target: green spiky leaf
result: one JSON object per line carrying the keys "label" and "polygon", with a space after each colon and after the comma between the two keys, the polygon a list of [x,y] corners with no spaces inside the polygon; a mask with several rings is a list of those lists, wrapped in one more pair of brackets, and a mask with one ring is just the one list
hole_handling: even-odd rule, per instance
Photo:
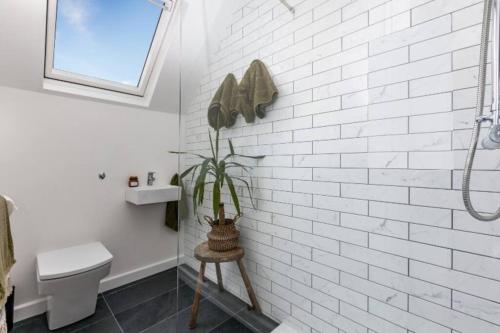
{"label": "green spiky leaf", "polygon": [[219,140],[220,134],[220,130],[219,128],[216,132],[216,153],[215,157],[216,161],[218,159],[219,149]]}
{"label": "green spiky leaf", "polygon": [[221,161],[219,164],[220,180],[221,183],[220,186],[222,188],[224,187],[224,183],[225,177],[224,178],[226,167],[226,163],[225,161]]}
{"label": "green spiky leaf", "polygon": [[252,206],[255,210],[255,207],[256,209],[253,197],[253,193],[252,188],[249,183],[245,180],[239,177],[235,177],[235,179],[241,181],[246,187],[248,191],[250,199]]}
{"label": "green spiky leaf", "polygon": [[220,185],[219,180],[216,180],[213,187],[213,207],[214,219],[217,219],[217,216],[219,212],[220,200]]}
{"label": "green spiky leaf", "polygon": [[253,156],[237,154],[236,154],[231,153],[227,155],[222,159],[225,160],[226,160],[230,158],[235,157],[246,158],[253,159],[257,160],[265,158],[265,156],[263,155]]}
{"label": "green spiky leaf", "polygon": [[248,172],[252,168],[251,166],[247,166],[240,163],[234,162],[229,162],[228,161],[227,166],[232,168],[235,167],[240,168]]}
{"label": "green spiky leaf", "polygon": [[196,174],[197,169],[201,166],[199,163],[198,166],[197,164],[192,172],[191,183],[195,182],[194,181],[194,178]]}
{"label": "green spiky leaf", "polygon": [[196,181],[195,187],[199,187],[198,188],[197,196],[194,196],[196,201],[198,205],[202,205],[204,198],[204,193],[206,181],[206,177],[209,171],[208,166],[210,160],[205,160],[202,164],[201,166],[200,173]]}
{"label": "green spiky leaf", "polygon": [[197,165],[193,166],[184,171],[180,176],[180,179],[182,179],[186,177],[190,173],[197,168]]}
{"label": "green spiky leaf", "polygon": [[230,176],[226,174],[225,175],[226,181],[230,191],[233,203],[237,211],[238,216],[242,215],[241,214],[240,204],[239,201],[238,196],[235,189],[233,182]]}
{"label": "green spiky leaf", "polygon": [[198,157],[204,160],[210,158],[203,155],[194,153],[184,152],[169,151],[169,153],[180,155],[190,155],[196,157]]}
{"label": "green spiky leaf", "polygon": [[216,159],[217,158],[216,153],[214,149],[214,147],[211,134],[209,130],[209,138],[212,154],[214,159]]}

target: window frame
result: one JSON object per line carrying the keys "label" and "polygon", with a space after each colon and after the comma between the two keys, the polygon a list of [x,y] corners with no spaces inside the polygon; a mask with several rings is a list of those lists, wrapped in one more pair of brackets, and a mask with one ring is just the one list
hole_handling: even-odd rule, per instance
{"label": "window frame", "polygon": [[158,62],[158,57],[172,17],[176,0],[169,0],[170,4],[169,8],[163,8],[158,21],[156,28],[143,68],[138,86],[132,86],[113,81],[91,77],[81,74],[61,70],[54,68],[54,59],[58,0],[47,0],[46,32],[44,78],[70,84],[75,84],[84,88],[92,88],[139,97],[145,97],[149,82],[156,65]]}

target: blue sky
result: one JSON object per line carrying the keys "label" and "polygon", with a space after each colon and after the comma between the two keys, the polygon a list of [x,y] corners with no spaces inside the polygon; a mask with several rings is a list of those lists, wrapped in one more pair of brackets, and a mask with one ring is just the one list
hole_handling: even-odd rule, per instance
{"label": "blue sky", "polygon": [[161,11],[162,10],[145,0],[59,0],[57,12],[56,37],[54,57],[54,68],[71,72],[122,83],[134,86],[138,84]]}

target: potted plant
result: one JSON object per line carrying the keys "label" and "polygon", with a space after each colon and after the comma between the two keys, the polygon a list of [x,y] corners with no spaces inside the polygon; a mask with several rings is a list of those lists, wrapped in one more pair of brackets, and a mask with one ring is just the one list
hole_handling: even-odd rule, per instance
{"label": "potted plant", "polygon": [[[239,197],[235,187],[235,182],[238,182],[245,187],[249,194],[250,200],[253,206],[252,188],[252,184],[250,171],[251,167],[235,161],[234,158],[259,159],[265,158],[262,156],[251,156],[236,154],[231,139],[228,140],[230,153],[224,156],[220,156],[219,143],[220,132],[216,129],[216,136],[214,142],[209,131],[210,146],[212,155],[208,156],[197,154],[181,152],[174,152],[172,153],[191,155],[200,158],[201,162],[192,166],[183,172],[180,177],[182,179],[191,174],[194,185],[193,190],[193,204],[194,214],[197,215],[197,210],[198,206],[203,204],[205,197],[205,188],[211,185],[213,196],[212,201],[213,217],[205,215],[205,219],[212,228],[208,235],[208,245],[211,250],[221,252],[232,250],[238,246],[239,232],[234,225],[242,215]],[[229,190],[232,202],[238,214],[233,218],[226,218],[224,208],[224,204],[221,200],[221,195],[222,189],[226,186]],[[250,178],[250,182],[238,176],[231,175],[227,172],[233,169],[239,169]]]}

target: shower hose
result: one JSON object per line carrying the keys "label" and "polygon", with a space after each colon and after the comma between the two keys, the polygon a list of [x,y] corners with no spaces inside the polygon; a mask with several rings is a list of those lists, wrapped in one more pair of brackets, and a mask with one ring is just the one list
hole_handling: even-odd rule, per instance
{"label": "shower hose", "polygon": [[483,115],[487,64],[488,58],[488,46],[490,31],[493,2],[496,0],[485,0],[480,52],[480,58],[478,80],[477,101],[475,119],[473,128],[471,141],[468,152],[463,178],[462,193],[465,206],[467,210],[472,216],[478,220],[487,222],[495,220],[500,217],[500,207],[494,214],[482,214],[477,211],[472,204],[470,196],[470,186],[471,174],[478,143]]}

